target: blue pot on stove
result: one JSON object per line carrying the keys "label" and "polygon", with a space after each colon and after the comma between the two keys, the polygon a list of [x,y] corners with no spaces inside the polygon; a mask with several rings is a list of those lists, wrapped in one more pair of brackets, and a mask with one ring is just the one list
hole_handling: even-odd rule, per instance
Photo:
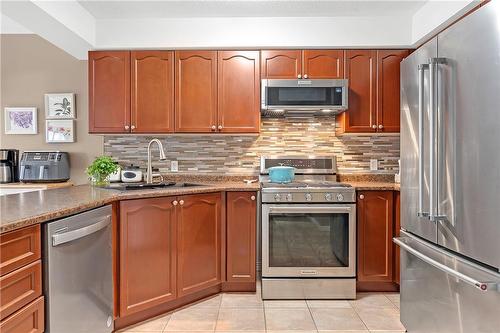
{"label": "blue pot on stove", "polygon": [[295,169],[294,167],[284,166],[274,166],[276,167],[271,167],[267,170],[269,170],[269,176],[270,182],[277,183],[288,183],[293,181],[295,176]]}

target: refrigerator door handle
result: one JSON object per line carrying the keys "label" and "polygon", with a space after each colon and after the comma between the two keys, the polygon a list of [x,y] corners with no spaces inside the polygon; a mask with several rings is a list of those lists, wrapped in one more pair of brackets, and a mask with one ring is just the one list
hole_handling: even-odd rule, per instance
{"label": "refrigerator door handle", "polygon": [[419,73],[418,82],[418,137],[418,164],[419,168],[418,175],[418,204],[417,217],[427,217],[430,215],[423,211],[423,199],[424,177],[424,119],[424,109],[425,97],[424,90],[425,74],[425,70],[429,69],[429,64],[420,64],[418,67],[418,75]]}
{"label": "refrigerator door handle", "polygon": [[429,61],[429,92],[430,106],[429,110],[430,114],[429,119],[429,131],[430,135],[429,140],[430,147],[429,174],[429,220],[434,221],[443,220],[444,216],[440,216],[437,209],[439,200],[438,183],[438,154],[439,136],[437,133],[439,124],[438,119],[438,111],[439,113],[438,102],[439,94],[437,81],[438,65],[445,63],[445,58],[430,58]]}
{"label": "refrigerator door handle", "polygon": [[416,249],[407,244],[404,240],[409,237],[397,237],[393,238],[393,242],[399,246],[402,249],[406,251],[430,265],[478,289],[482,291],[495,291],[500,292],[500,284],[496,282],[489,282],[479,281],[471,277],[449,267],[435,260],[420,252]]}

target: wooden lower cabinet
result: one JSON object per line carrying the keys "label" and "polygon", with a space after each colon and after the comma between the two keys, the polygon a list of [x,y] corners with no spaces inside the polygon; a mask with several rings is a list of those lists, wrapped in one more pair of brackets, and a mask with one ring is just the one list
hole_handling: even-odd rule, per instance
{"label": "wooden lower cabinet", "polygon": [[228,284],[228,290],[248,290],[246,289],[255,290],[256,272],[256,192],[228,192],[226,197],[227,223],[227,247],[226,254],[227,260],[226,265],[226,277]]}
{"label": "wooden lower cabinet", "polygon": [[221,283],[221,247],[222,233],[221,229],[222,225],[221,220],[221,193],[209,193],[211,194],[188,195],[179,197],[177,238],[178,254],[177,260],[178,264],[177,279],[177,295],[181,297],[204,289]]}
{"label": "wooden lower cabinet", "polygon": [[125,316],[140,311],[176,298],[176,252],[177,210],[173,202],[177,199],[174,197],[162,197],[145,199],[120,201],[120,208],[120,316]]}
{"label": "wooden lower cabinet", "polygon": [[[401,224],[400,219],[400,192],[395,190],[394,195],[394,237],[399,237],[400,233]],[[394,282],[400,285],[400,250],[397,245],[393,244],[394,258]]]}
{"label": "wooden lower cabinet", "polygon": [[115,329],[121,329],[132,324],[188,304],[221,291],[255,291],[256,287],[256,191],[243,191],[241,192],[218,192],[156,198],[126,200],[119,203],[119,281],[119,314],[115,321]]}
{"label": "wooden lower cabinet", "polygon": [[393,191],[359,191],[357,194],[358,246],[357,279],[357,288],[361,291],[392,291],[398,289],[393,282],[393,245],[392,240],[394,227],[393,222]]}
{"label": "wooden lower cabinet", "polygon": [[0,275],[6,274],[37,260],[41,258],[41,242],[40,225],[35,225],[0,235]]}
{"label": "wooden lower cabinet", "polygon": [[0,307],[0,320],[2,320],[36,299],[42,294],[42,265],[40,260],[37,261],[1,277],[0,280],[0,298],[1,302]]}
{"label": "wooden lower cabinet", "polygon": [[22,309],[10,316],[0,323],[0,332],[5,333],[44,333],[44,297],[42,296],[37,299]]}

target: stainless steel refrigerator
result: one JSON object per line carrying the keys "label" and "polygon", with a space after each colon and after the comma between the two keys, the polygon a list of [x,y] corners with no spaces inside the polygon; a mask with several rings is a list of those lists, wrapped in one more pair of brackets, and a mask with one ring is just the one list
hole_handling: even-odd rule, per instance
{"label": "stainless steel refrigerator", "polygon": [[500,1],[492,1],[450,27],[418,49],[401,63],[401,237],[395,240],[401,250],[401,321],[410,333],[465,333],[500,332],[500,53]]}

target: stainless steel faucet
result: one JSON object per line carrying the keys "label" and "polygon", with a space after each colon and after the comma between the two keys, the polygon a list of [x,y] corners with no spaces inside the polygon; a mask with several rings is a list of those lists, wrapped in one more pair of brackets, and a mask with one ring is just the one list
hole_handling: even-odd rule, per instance
{"label": "stainless steel faucet", "polygon": [[147,166],[146,183],[150,184],[154,181],[151,180],[153,179],[152,174],[152,167],[151,156],[152,158],[151,151],[151,147],[153,143],[157,143],[159,149],[160,155],[160,159],[161,161],[166,160],[166,157],[164,151],[163,146],[160,140],[158,139],[153,139],[149,142],[148,147],[148,157]]}

